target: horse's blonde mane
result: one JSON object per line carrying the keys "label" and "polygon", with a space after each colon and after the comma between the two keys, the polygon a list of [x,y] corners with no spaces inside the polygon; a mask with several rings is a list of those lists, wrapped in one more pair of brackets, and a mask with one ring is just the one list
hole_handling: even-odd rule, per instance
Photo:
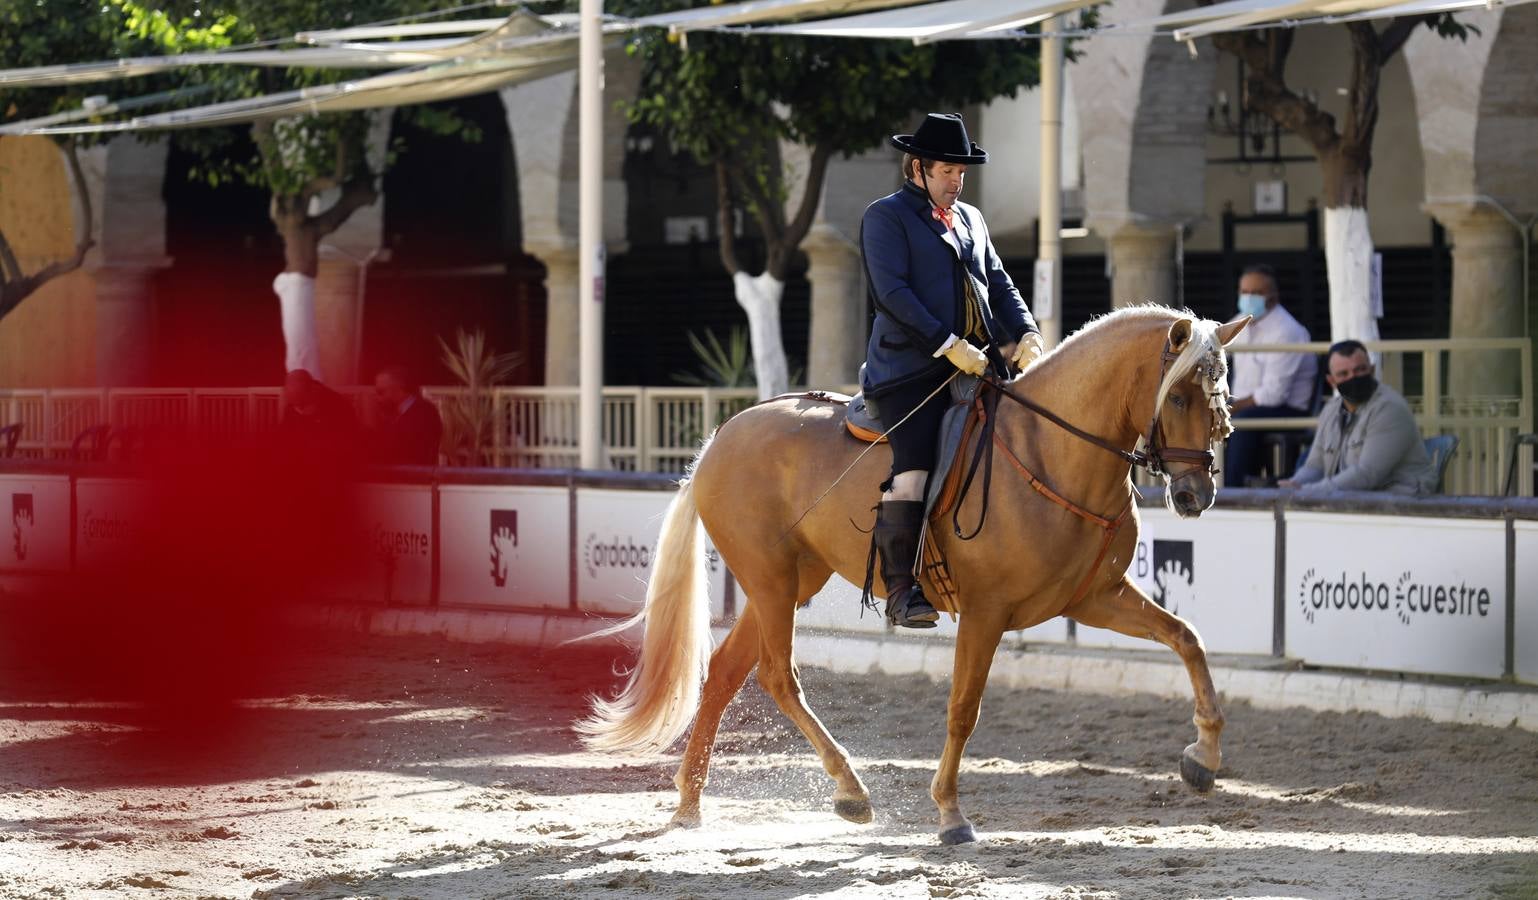
{"label": "horse's blonde mane", "polygon": [[1119,327],[1129,327],[1146,322],[1166,327],[1183,318],[1191,319],[1193,325],[1192,338],[1168,367],[1156,393],[1154,409],[1161,409],[1174,385],[1190,376],[1200,385],[1213,411],[1212,433],[1214,441],[1226,439],[1232,430],[1227,394],[1227,364],[1217,332],[1220,323],[1203,319],[1188,310],[1179,310],[1155,304],[1142,304],[1117,309],[1094,318],[1062,342],[1050,355],[1056,355],[1104,332]]}

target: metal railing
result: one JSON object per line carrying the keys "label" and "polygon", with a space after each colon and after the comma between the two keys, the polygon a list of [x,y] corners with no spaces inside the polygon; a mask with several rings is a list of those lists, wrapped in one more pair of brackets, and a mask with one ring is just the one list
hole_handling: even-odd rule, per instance
{"label": "metal railing", "polygon": [[[1405,359],[1419,356],[1423,390],[1407,396],[1424,435],[1457,434],[1460,443],[1443,480],[1446,494],[1499,495],[1514,451],[1517,455],[1518,495],[1533,494],[1533,445],[1517,443],[1516,435],[1533,430],[1531,342],[1514,338],[1371,342],[1367,346],[1384,354],[1383,378],[1402,390]],[[16,456],[55,459],[67,457],[75,436],[94,425],[188,427],[223,435],[256,432],[276,425],[281,414],[281,390],[275,387],[201,389],[44,389],[0,390],[0,426],[17,422],[23,425]],[[753,388],[611,387],[604,389],[602,421],[606,467],[619,470],[682,473],[707,435],[734,413],[756,402]],[[490,462],[502,468],[569,468],[578,465],[578,390],[574,387],[521,387],[492,389],[493,421]],[[1457,397],[1442,393],[1443,372],[1450,371],[1463,353],[1509,353],[1521,376],[1519,396]],[[1238,427],[1268,430],[1315,427],[1316,419],[1239,420]],[[1326,352],[1327,343],[1257,345],[1234,348],[1239,352]],[[368,388],[349,389],[365,422],[371,419]],[[454,387],[429,387],[424,393],[438,404],[463,392]]]}

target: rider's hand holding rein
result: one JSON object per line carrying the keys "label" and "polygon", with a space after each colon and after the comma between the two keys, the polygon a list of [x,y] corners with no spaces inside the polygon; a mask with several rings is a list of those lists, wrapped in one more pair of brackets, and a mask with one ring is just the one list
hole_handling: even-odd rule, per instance
{"label": "rider's hand holding rein", "polygon": [[983,375],[987,366],[987,359],[985,353],[964,339],[956,338],[943,352],[944,356],[957,368],[967,375],[979,376]]}
{"label": "rider's hand holding rein", "polygon": [[1024,372],[1039,360],[1044,352],[1040,334],[1035,332],[1027,332],[1018,343],[1014,346],[1010,361],[1017,372]]}

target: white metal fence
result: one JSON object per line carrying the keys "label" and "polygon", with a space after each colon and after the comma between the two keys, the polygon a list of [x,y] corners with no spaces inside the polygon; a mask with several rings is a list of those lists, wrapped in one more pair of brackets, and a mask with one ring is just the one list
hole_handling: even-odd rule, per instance
{"label": "white metal fence", "polygon": [[[1379,341],[1368,345],[1384,354],[1384,379],[1402,388],[1403,359],[1418,355],[1425,388],[1407,398],[1416,412],[1424,436],[1452,433],[1461,439],[1443,484],[1447,494],[1500,494],[1516,436],[1533,428],[1531,347],[1525,339]],[[195,389],[0,389],[0,426],[21,423],[18,457],[66,459],[78,434],[95,426],[191,427],[218,434],[248,433],[275,426],[281,414],[281,392],[277,387]],[[608,468],[682,473],[706,435],[732,414],[755,402],[755,390],[677,387],[606,387],[602,422]],[[538,468],[575,467],[578,461],[578,391],[576,387],[495,388],[491,463],[497,466]],[[1501,397],[1452,397],[1442,391],[1443,374],[1472,354],[1504,354],[1520,374],[1521,394]],[[1532,446],[1518,447],[1518,494],[1533,494]],[[1281,427],[1313,428],[1314,419],[1242,420],[1238,427],[1271,430]],[[1327,343],[1243,347],[1240,352],[1325,352]],[[426,394],[437,403],[459,393],[455,388],[427,388]],[[365,388],[351,391],[366,421],[370,418]]]}

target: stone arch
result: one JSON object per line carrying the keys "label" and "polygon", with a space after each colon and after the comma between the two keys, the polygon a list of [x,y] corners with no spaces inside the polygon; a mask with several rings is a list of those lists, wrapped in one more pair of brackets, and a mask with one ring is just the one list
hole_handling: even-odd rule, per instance
{"label": "stone arch", "polygon": [[[1523,236],[1510,217],[1524,220],[1538,211],[1538,185],[1531,177],[1531,148],[1538,139],[1538,61],[1530,51],[1538,37],[1538,8],[1508,7],[1501,10],[1460,13],[1459,20],[1480,30],[1465,41],[1443,39],[1423,29],[1404,48],[1416,93],[1420,132],[1426,165],[1426,207],[1448,231],[1453,255],[1451,337],[1501,337],[1525,335],[1522,265]],[[1519,370],[1510,354],[1487,354],[1451,368],[1450,390],[1460,396],[1511,396],[1519,390]]]}
{"label": "stone arch", "polygon": [[1474,138],[1474,177],[1480,193],[1494,198],[1509,210],[1528,215],[1538,211],[1538,180],[1533,173],[1533,148],[1538,145],[1538,54],[1538,8],[1524,5],[1504,9],[1482,80]]}
{"label": "stone arch", "polygon": [[[1074,87],[1081,131],[1086,222],[1109,246],[1113,306],[1146,301],[1174,302],[1175,227],[1201,217],[1205,192],[1206,166],[1206,106],[1216,70],[1217,52],[1208,41],[1199,41],[1196,56],[1166,36],[1104,36],[1087,41],[1082,60],[1075,67]],[[1104,9],[1104,24],[1141,21],[1193,6],[1192,0],[1130,0]]]}
{"label": "stone arch", "polygon": [[[500,89],[517,161],[524,250],[546,266],[546,294],[545,385],[576,385],[579,380],[578,234],[579,150],[578,82],[575,70]],[[603,234],[608,254],[622,253],[626,246],[627,191],[623,178],[627,121],[622,108],[633,96],[638,84],[639,62],[618,51],[605,54]]]}

